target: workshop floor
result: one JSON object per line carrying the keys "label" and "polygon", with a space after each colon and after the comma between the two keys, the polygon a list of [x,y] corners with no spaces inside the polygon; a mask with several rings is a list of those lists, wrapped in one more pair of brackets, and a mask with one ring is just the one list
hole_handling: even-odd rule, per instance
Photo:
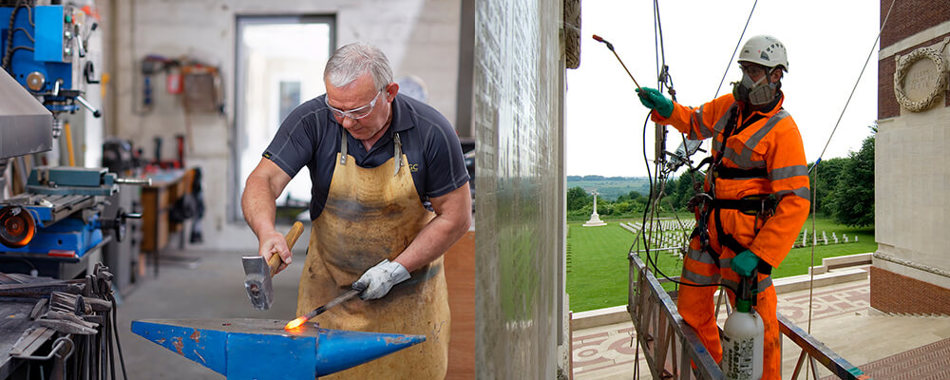
{"label": "workshop floor", "polygon": [[[124,298],[118,309],[118,324],[129,379],[222,379],[221,375],[131,333],[130,322],[137,319],[222,318],[260,318],[289,319],[294,317],[298,282],[302,265],[292,265],[274,278],[275,303],[267,312],[255,310],[251,307],[243,286],[244,274],[240,257],[257,251],[257,241],[245,226],[234,226],[232,231],[214,236],[207,236],[204,244],[187,250],[166,249],[162,257],[183,257],[199,260],[191,265],[164,259],[160,265],[158,277],[154,275],[150,266],[146,278],[140,280]],[[305,244],[298,243],[294,250],[294,263],[303,263],[306,252]],[[178,240],[173,238],[170,245],[177,248]],[[309,234],[309,227],[303,235]]]}

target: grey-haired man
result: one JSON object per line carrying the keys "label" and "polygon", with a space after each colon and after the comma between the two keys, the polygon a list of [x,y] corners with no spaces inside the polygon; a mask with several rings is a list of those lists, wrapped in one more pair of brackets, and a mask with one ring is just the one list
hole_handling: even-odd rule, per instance
{"label": "grey-haired man", "polygon": [[446,369],[450,319],[441,255],[467,231],[471,222],[469,180],[459,142],[451,124],[434,108],[398,93],[387,58],[378,48],[360,42],[340,47],[328,61],[324,76],[327,93],[298,106],[282,124],[256,169],[248,176],[242,202],[245,219],[259,239],[259,253],[266,258],[279,253],[286,267],[292,258],[283,237],[274,227],[275,201],[289,181],[306,164],[313,182],[310,209],[313,229],[298,292],[298,315],[325,303],[351,287],[360,290],[364,302],[347,302],[317,317],[321,327],[380,332],[427,335],[427,342],[340,373],[353,378],[397,378],[411,374],[413,378],[444,378]]}

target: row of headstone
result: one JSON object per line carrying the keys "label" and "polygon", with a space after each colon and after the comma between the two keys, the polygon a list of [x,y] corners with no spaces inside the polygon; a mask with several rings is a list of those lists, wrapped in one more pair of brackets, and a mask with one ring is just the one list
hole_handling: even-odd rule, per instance
{"label": "row of headstone", "polygon": [[[816,237],[812,238],[814,239],[813,245],[818,244],[829,245],[829,240],[825,231],[822,231],[820,239]],[[808,230],[803,228],[801,243],[799,244],[796,243],[796,246],[804,247],[808,247],[809,237]],[[832,232],[832,238],[833,244],[837,244],[841,243],[835,232]],[[849,238],[846,234],[842,234],[843,243],[847,243],[851,242]],[[853,242],[858,242],[858,235],[854,235]]]}
{"label": "row of headstone", "polygon": [[[678,252],[678,248],[688,245],[688,230],[679,229],[679,223],[672,224],[661,222],[660,227],[667,227],[666,229],[662,228],[655,229],[647,237],[651,249],[671,249]],[[621,227],[635,234],[640,232],[640,223],[632,223],[622,222]]]}

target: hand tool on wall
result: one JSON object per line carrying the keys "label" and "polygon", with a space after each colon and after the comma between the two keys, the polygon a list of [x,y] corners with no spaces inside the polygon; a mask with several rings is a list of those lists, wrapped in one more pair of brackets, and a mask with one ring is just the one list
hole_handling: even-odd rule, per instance
{"label": "hand tool on wall", "polygon": [[[242,262],[246,275],[244,284],[249,298],[253,306],[259,310],[265,310],[269,309],[273,302],[273,296],[272,278],[275,274],[281,263],[281,257],[277,254],[273,254],[269,261],[265,261],[263,257],[258,255],[242,257]],[[292,250],[295,243],[303,232],[303,224],[300,222],[295,222],[285,237],[288,249]]]}

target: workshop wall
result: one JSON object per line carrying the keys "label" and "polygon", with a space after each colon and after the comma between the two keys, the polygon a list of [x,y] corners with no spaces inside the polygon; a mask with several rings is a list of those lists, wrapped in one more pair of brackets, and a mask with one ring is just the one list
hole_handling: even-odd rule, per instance
{"label": "workshop wall", "polygon": [[240,219],[241,215],[232,184],[235,178],[231,149],[233,142],[236,15],[336,15],[336,46],[359,40],[380,46],[391,60],[396,78],[411,74],[419,77],[428,85],[429,102],[450,120],[455,120],[456,110],[460,5],[454,0],[396,0],[392,1],[336,0],[309,2],[278,0],[264,2],[253,0],[205,0],[183,1],[133,0],[113,2],[116,21],[114,71],[116,98],[111,116],[115,121],[110,131],[119,137],[130,139],[138,146],[144,147],[146,157],[154,157],[153,137],[164,137],[163,157],[175,157],[174,135],[186,133],[184,111],[178,97],[166,93],[163,75],[155,77],[154,106],[149,112],[142,112],[139,102],[141,87],[136,73],[145,54],[158,54],[173,58],[187,56],[221,67],[224,94],[225,114],[189,114],[189,121],[192,127],[192,140],[186,153],[187,166],[201,166],[204,172],[205,200],[207,204],[206,233],[212,235],[233,217]]}
{"label": "workshop wall", "polygon": [[478,252],[476,256],[476,322],[478,377],[505,379],[555,379],[558,371],[558,347],[563,321],[564,197],[564,150],[562,113],[563,101],[564,61],[559,36],[561,28],[561,2],[534,0],[476,1],[475,36],[474,121],[477,157],[476,244]]}

